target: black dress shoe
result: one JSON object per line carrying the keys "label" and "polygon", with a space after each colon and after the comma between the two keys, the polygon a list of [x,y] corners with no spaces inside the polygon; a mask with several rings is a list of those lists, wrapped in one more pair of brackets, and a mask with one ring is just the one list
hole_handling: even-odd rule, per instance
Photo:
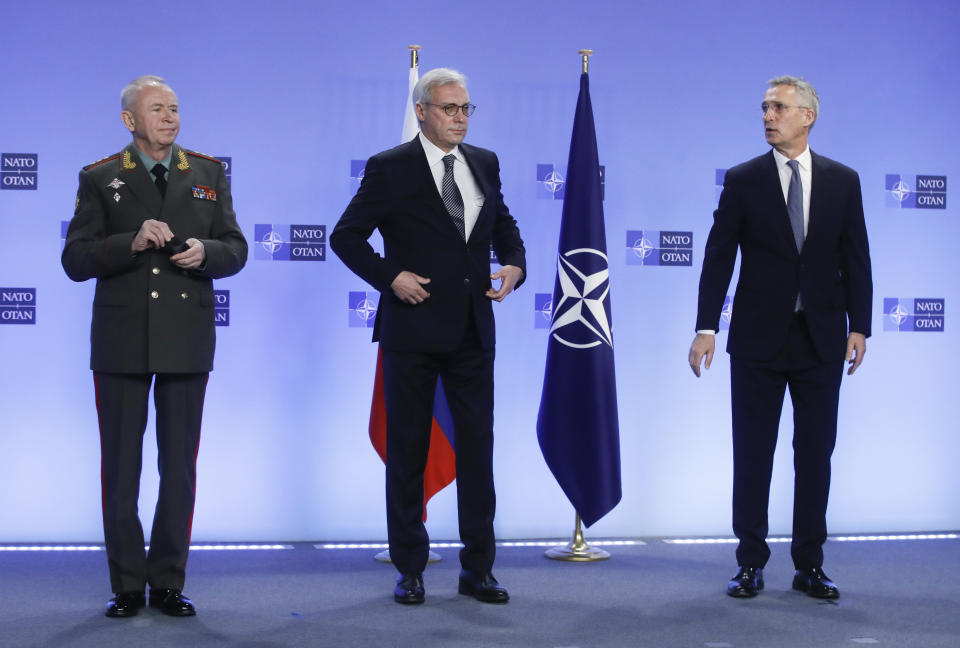
{"label": "black dress shoe", "polygon": [[397,583],[394,590],[394,598],[397,603],[410,605],[423,603],[425,599],[425,592],[423,583],[422,574],[400,574],[397,579]]}
{"label": "black dress shoe", "polygon": [[807,593],[809,596],[822,599],[835,599],[839,597],[839,591],[836,586],[823,571],[820,567],[796,569],[792,585],[792,589]]}
{"label": "black dress shoe", "polygon": [[139,591],[133,592],[122,592],[118,593],[107,603],[107,607],[105,613],[106,617],[120,618],[136,616],[139,610],[145,606],[145,599],[144,592]]}
{"label": "black dress shoe", "polygon": [[466,570],[462,570],[459,577],[459,593],[472,596],[481,602],[492,603],[507,603],[510,597],[506,589],[502,587],[490,572],[482,574]]}
{"label": "black dress shoe", "polygon": [[727,594],[732,597],[739,598],[751,598],[756,596],[764,587],[762,568],[741,566],[736,576],[728,583],[727,590]]}
{"label": "black dress shoe", "polygon": [[172,589],[155,589],[151,588],[149,595],[149,603],[151,607],[159,608],[161,612],[169,616],[179,617],[194,616],[196,611],[192,601],[183,595],[180,590]]}

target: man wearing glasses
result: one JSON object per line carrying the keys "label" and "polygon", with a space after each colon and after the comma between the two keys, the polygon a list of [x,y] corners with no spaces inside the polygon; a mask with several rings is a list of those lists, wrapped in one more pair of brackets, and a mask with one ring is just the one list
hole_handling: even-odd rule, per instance
{"label": "man wearing glasses", "polygon": [[728,170],[705,250],[699,289],[697,332],[687,357],[692,370],[699,378],[703,359],[710,369],[721,310],[739,248],[741,265],[727,345],[730,361],[734,455],[733,528],[739,542],[736,554],[740,572],[728,583],[727,594],[740,598],[755,597],[764,586],[762,571],[769,557],[767,508],[774,453],[785,389],[789,385],[794,414],[795,491],[791,555],[796,569],[792,588],[817,598],[836,599],[840,591],[822,570],[831,456],[835,444],[839,393],[845,358],[851,375],[861,364],[871,330],[872,276],[859,179],[854,170],[810,151],[806,140],[819,112],[819,98],[811,85],[798,77],[784,76],[772,79],[761,106],[766,139],[774,150]]}
{"label": "man wearing glasses", "polygon": [[[469,102],[465,77],[452,69],[438,68],[424,74],[414,89],[413,99],[421,130],[417,138],[368,159],[362,184],[330,235],[331,248],[351,270],[381,292],[372,338],[382,346],[387,425],[386,474],[387,522],[391,558],[399,573],[393,597],[400,604],[416,604],[424,602],[423,571],[428,561],[429,541],[423,522],[423,475],[427,457],[437,377],[441,377],[453,420],[461,542],[459,592],[489,603],[507,603],[509,596],[492,575],[495,547],[493,526],[495,499],[492,469],[493,413],[494,318],[491,301],[502,301],[525,278],[525,250],[516,224],[502,198],[498,158],[490,151],[462,143],[475,106]],[[384,238],[384,256],[377,254],[367,240],[376,228]],[[502,267],[490,275],[490,243]]]}

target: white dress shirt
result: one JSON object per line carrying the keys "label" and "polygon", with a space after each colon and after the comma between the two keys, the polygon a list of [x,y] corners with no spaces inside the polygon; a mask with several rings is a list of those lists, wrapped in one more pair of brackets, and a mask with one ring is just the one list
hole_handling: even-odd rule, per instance
{"label": "white dress shirt", "polygon": [[[454,179],[463,199],[465,235],[468,240],[484,202],[484,198],[459,147],[455,147],[450,153],[456,156],[453,169]],[[442,181],[445,171],[444,164],[442,158],[448,154],[431,142],[420,132],[418,136],[425,152],[430,169],[436,184],[438,193],[442,194]]]}

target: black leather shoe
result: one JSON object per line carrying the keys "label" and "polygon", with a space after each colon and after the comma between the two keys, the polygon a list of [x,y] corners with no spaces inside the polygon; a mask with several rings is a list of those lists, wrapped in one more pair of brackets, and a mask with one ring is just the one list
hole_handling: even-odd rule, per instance
{"label": "black leather shoe", "polygon": [[813,568],[799,569],[795,571],[792,587],[795,590],[807,593],[809,596],[822,599],[835,599],[839,597],[839,591],[836,586],[823,571],[819,566]]}
{"label": "black leather shoe", "polygon": [[423,583],[422,574],[400,574],[397,579],[397,583],[394,590],[394,599],[397,603],[411,605],[424,603],[425,597],[425,592]]}
{"label": "black leather shoe", "polygon": [[196,611],[192,601],[183,595],[180,590],[172,589],[155,589],[151,588],[149,595],[149,605],[155,608],[159,608],[161,612],[169,616],[179,617],[194,616]]}
{"label": "black leather shoe", "polygon": [[461,570],[459,578],[459,593],[472,596],[481,602],[502,604],[508,602],[510,597],[506,589],[502,587],[490,572],[482,574],[466,570]]}
{"label": "black leather shoe", "polygon": [[739,598],[751,598],[756,596],[764,587],[762,568],[741,566],[736,576],[728,583],[727,590],[727,594],[732,597]]}
{"label": "black leather shoe", "polygon": [[145,596],[143,591],[136,591],[134,592],[124,592],[118,593],[107,603],[107,607],[105,613],[106,617],[119,618],[132,617],[137,615],[138,611],[145,606]]}

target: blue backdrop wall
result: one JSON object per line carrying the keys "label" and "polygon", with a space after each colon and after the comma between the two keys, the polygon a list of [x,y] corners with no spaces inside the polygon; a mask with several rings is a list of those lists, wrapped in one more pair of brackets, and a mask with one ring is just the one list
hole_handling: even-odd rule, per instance
{"label": "blue backdrop wall", "polygon": [[[731,464],[728,361],[720,354],[705,379],[695,380],[685,362],[694,324],[699,268],[723,169],[766,151],[758,107],[768,78],[785,72],[807,77],[821,93],[823,111],[810,140],[813,149],[860,171],[875,272],[874,332],[863,367],[843,385],[829,522],[832,532],[960,529],[958,438],[952,316],[913,318],[916,308],[939,315],[958,301],[957,209],[945,186],[957,175],[960,5],[950,1],[812,1],[803,8],[759,2],[418,2],[259,2],[73,3],[41,1],[5,3],[0,11],[0,150],[4,161],[0,208],[0,287],[4,287],[0,355],[0,541],[96,541],[101,539],[98,432],[87,353],[93,283],[73,284],[59,268],[63,224],[72,214],[78,169],[125,146],[130,137],[119,121],[119,89],[141,73],[164,75],[180,96],[183,146],[229,159],[235,206],[252,251],[245,271],[215,286],[229,293],[229,325],[218,328],[217,362],[208,387],[194,539],[384,539],[383,469],[365,434],[376,349],[350,294],[371,291],[331,255],[323,261],[275,260],[256,238],[291,223],[332,227],[357,187],[356,172],[369,155],[399,142],[411,43],[423,45],[422,70],[442,65],[465,71],[476,110],[467,140],[500,153],[504,193],[528,245],[529,279],[523,288],[499,305],[495,468],[499,499],[497,531],[501,537],[557,537],[569,533],[574,514],[541,458],[534,431],[547,341],[537,294],[552,292],[561,202],[543,178],[548,171],[565,172],[582,46],[594,48],[591,85],[605,189],[621,430],[624,497],[619,507],[592,528],[593,537],[729,533]],[[791,411],[786,405],[771,500],[772,533],[789,533],[792,506]],[[637,232],[656,247],[661,230],[691,234],[690,265],[653,265]],[[435,538],[456,538],[455,496],[449,487],[430,503],[428,527]],[[141,509],[151,513],[155,499],[155,447],[147,442]]]}

